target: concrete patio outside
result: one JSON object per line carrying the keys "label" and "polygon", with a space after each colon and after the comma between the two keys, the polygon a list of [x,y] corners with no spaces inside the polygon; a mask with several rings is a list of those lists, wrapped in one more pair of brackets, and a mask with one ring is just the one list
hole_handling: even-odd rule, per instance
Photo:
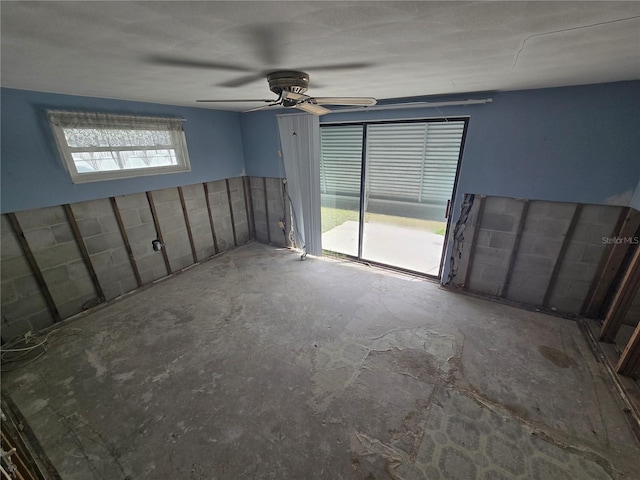
{"label": "concrete patio outside", "polygon": [[[438,276],[445,236],[430,231],[396,225],[380,223],[365,223],[363,238],[363,259],[385,264],[431,275]],[[357,256],[358,234],[358,222],[350,220],[322,234],[322,249],[334,252]]]}

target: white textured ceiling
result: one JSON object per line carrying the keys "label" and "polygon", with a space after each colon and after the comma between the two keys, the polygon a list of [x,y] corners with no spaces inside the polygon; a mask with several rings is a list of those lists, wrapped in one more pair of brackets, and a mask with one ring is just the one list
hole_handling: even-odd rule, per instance
{"label": "white textured ceiling", "polygon": [[[235,110],[248,109],[252,104],[195,104],[197,98],[272,98],[265,79],[250,80],[246,77],[280,69],[305,69],[311,76],[310,94],[317,96],[373,96],[379,99],[500,90],[510,90],[640,79],[640,2],[451,2],[333,2],[266,2],[114,2],[1,2],[1,77],[2,87]],[[323,69],[318,67],[359,63],[359,68]],[[234,69],[205,68],[197,62],[210,63]],[[240,87],[228,87],[224,83],[247,83]]]}

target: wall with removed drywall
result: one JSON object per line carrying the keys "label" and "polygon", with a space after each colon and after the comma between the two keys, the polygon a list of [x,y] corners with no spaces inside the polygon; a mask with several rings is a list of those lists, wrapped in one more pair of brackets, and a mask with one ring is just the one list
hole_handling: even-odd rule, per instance
{"label": "wall with removed drywall", "polygon": [[[597,286],[603,287],[602,282],[613,284],[616,277],[603,275],[604,268],[622,225],[630,212],[629,207],[541,201],[477,195],[465,195],[463,214],[453,230],[454,244],[450,274],[446,281],[472,292],[505,299],[544,310],[571,316],[585,315]],[[598,313],[604,305],[591,306],[590,310]],[[638,227],[636,218],[634,229]]]}
{"label": "wall with removed drywall", "polygon": [[[226,179],[54,206],[12,212],[2,215],[1,236],[1,336],[5,341],[32,330],[38,330],[175,273],[206,259],[256,238],[263,242],[286,247],[287,241],[279,222],[289,225],[283,205],[283,179],[255,177],[235,177]],[[160,239],[163,247],[159,252],[153,249],[152,240]]]}

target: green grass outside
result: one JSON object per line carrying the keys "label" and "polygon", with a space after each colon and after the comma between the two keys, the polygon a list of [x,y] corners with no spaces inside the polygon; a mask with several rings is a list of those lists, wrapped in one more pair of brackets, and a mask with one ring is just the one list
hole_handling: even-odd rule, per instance
{"label": "green grass outside", "polygon": [[[444,222],[403,217],[369,213],[365,213],[365,223],[381,223],[429,231],[444,236],[446,231],[446,223]],[[348,221],[359,221],[359,211],[347,210],[326,207],[321,207],[321,212],[322,234]]]}

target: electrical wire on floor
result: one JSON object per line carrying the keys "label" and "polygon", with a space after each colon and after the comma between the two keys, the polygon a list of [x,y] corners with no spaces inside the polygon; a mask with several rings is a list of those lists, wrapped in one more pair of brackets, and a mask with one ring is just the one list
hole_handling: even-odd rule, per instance
{"label": "electrical wire on floor", "polygon": [[[34,332],[30,331],[7,342],[0,347],[0,371],[5,372],[12,371],[29,364],[44,355],[51,343],[52,337],[62,331],[57,328],[46,333],[42,332]],[[80,330],[75,329],[76,332]]]}

